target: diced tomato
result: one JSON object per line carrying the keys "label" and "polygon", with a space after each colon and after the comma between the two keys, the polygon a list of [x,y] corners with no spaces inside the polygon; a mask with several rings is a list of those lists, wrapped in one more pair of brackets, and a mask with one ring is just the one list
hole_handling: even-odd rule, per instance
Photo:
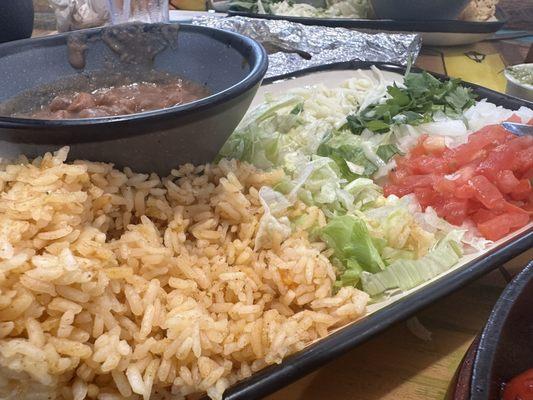
{"label": "diced tomato", "polygon": [[520,207],[522,206],[517,205],[518,202],[514,201],[506,201],[503,206],[503,210],[508,213],[522,213],[528,215],[530,214],[524,209]]}
{"label": "diced tomato", "polygon": [[529,400],[533,399],[533,367],[516,376],[504,385],[504,389],[503,396],[499,396],[503,400]]}
{"label": "diced tomato", "polygon": [[529,170],[522,174],[521,174],[520,178],[523,179],[533,180],[533,168],[530,168]]}
{"label": "diced tomato", "polygon": [[477,227],[480,233],[486,238],[494,241],[499,239],[505,236],[510,231],[510,227],[507,223],[505,216],[501,215],[493,218],[484,222],[477,224]]}
{"label": "diced tomato", "polygon": [[412,172],[409,170],[410,162],[410,156],[408,157],[399,157],[395,159],[397,167],[396,166],[395,170],[403,170],[410,173]]}
{"label": "diced tomato", "polygon": [[515,176],[513,172],[509,170],[502,170],[497,173],[496,178],[496,184],[501,192],[506,194],[512,192],[514,188],[518,186],[520,182]]}
{"label": "diced tomato", "polygon": [[405,177],[401,182],[403,187],[409,188],[411,193],[412,192],[414,188],[421,187],[425,187],[432,186],[433,182],[433,177],[429,175],[412,175]]}
{"label": "diced tomato", "polygon": [[452,174],[448,174],[454,177],[453,178],[454,182],[458,185],[467,183],[475,174],[478,166],[481,160],[475,160],[463,166]]}
{"label": "diced tomato", "polygon": [[531,191],[531,184],[529,180],[527,179],[521,179],[518,185],[513,189],[511,193],[511,197],[515,200],[524,200],[528,198],[529,194]]}
{"label": "diced tomato", "polygon": [[505,213],[489,220],[478,224],[477,227],[481,234],[490,240],[497,240],[505,236],[512,229],[516,229],[526,225],[529,221],[529,216],[522,213]]}
{"label": "diced tomato", "polygon": [[516,140],[512,140],[508,142],[500,145],[488,154],[488,156],[477,166],[476,172],[486,176],[490,179],[495,179],[498,172],[505,169],[514,169],[513,166],[515,163],[517,153],[523,146],[523,142]]}
{"label": "diced tomato", "polygon": [[425,135],[421,135],[418,141],[417,145],[410,150],[410,156],[413,157],[426,154],[426,150],[424,147],[424,143],[428,136],[427,134],[423,134]]}
{"label": "diced tomato", "polygon": [[461,166],[477,158],[483,157],[486,153],[485,148],[490,145],[499,145],[514,137],[511,133],[507,132],[504,128],[498,125],[492,125],[483,128],[480,130],[470,135],[467,143],[456,148],[452,153],[452,160],[457,166]]}
{"label": "diced tomato", "polygon": [[433,203],[431,206],[436,212],[439,217],[444,218],[446,213],[444,209],[444,202],[441,198],[441,201]]}
{"label": "diced tomato", "polygon": [[[500,125],[489,125],[482,128],[473,134],[478,142],[480,144],[484,147],[489,144],[491,144],[495,146],[503,143],[515,137],[514,135],[509,132],[504,128]],[[469,144],[471,141],[469,136],[469,138]]]}
{"label": "diced tomato", "polygon": [[530,193],[530,194],[523,208],[526,212],[527,211],[531,216],[533,212],[533,193]]}
{"label": "diced tomato", "polygon": [[467,183],[456,187],[454,194],[457,198],[462,199],[469,199],[475,196],[475,190]]}
{"label": "diced tomato", "polygon": [[512,151],[518,152],[531,147],[533,146],[533,136],[527,135],[528,136],[524,136],[518,137],[516,136],[511,140],[504,144],[510,147]]}
{"label": "diced tomato", "polygon": [[470,216],[476,213],[480,210],[486,210],[486,208],[479,202],[474,198],[470,198],[469,200],[468,198],[468,212],[469,216]]}
{"label": "diced tomato", "polygon": [[470,218],[477,224],[479,224],[485,222],[494,218],[499,214],[496,212],[481,208],[471,215]]}
{"label": "diced tomato", "polygon": [[455,181],[450,180],[445,177],[440,178],[436,177],[435,176],[433,186],[434,190],[440,193],[447,195],[451,195],[455,192],[456,186]]}
{"label": "diced tomato", "polygon": [[520,193],[531,192],[532,186],[530,180],[526,179],[521,179],[519,185],[516,187],[515,188],[512,193]]}
{"label": "diced tomato", "polygon": [[526,214],[522,212],[518,213],[507,213],[502,215],[504,215],[508,218],[508,222],[511,229],[516,229],[525,226],[529,221],[529,215]]}
{"label": "diced tomato", "polygon": [[[489,239],[496,240],[504,236],[511,231],[527,224],[533,214],[533,137],[516,137],[497,124],[483,128],[469,136],[468,142],[454,149],[445,149],[443,138],[422,136],[413,150],[406,156],[396,158],[397,167],[389,176],[391,182],[384,186],[385,195],[394,194],[400,196],[413,192],[422,207],[433,207],[439,216],[456,225],[460,225],[469,218],[476,223],[481,234]],[[508,120],[518,122],[519,118],[514,114]]]}
{"label": "diced tomato", "polygon": [[470,186],[475,190],[475,198],[485,206],[489,209],[501,209],[503,205],[504,199],[502,195],[496,186],[489,181],[485,176],[481,175],[477,175],[470,179],[469,182]]}
{"label": "diced tomato", "polygon": [[423,146],[427,154],[440,155],[444,153],[446,149],[444,137],[440,136],[428,136],[423,142]]}
{"label": "diced tomato", "polygon": [[533,146],[529,147],[517,152],[515,155],[515,159],[513,165],[515,171],[524,172],[530,171],[533,167]]}
{"label": "diced tomato", "polygon": [[467,212],[468,200],[448,200],[443,204],[441,211],[443,217],[449,222],[456,225],[461,225],[467,217]]}
{"label": "diced tomato", "polygon": [[529,135],[526,135],[522,136],[515,136],[513,139],[514,142],[520,143],[521,146],[526,147],[533,146],[533,136]]}
{"label": "diced tomato", "polygon": [[411,162],[410,166],[414,174],[419,174],[443,173],[447,173],[448,169],[446,161],[442,158],[433,156],[422,155],[411,159]]}
{"label": "diced tomato", "polygon": [[438,200],[439,202],[439,197],[438,193],[433,190],[433,189],[429,187],[424,187],[426,188],[415,188],[414,190],[415,196],[416,194],[417,199],[422,207],[426,207],[436,203]]}
{"label": "diced tomato", "polygon": [[506,122],[521,123],[521,117],[516,114],[512,114],[506,121]]}
{"label": "diced tomato", "polygon": [[526,123],[529,125],[533,125],[533,118],[532,118]]}
{"label": "diced tomato", "polygon": [[463,145],[458,147],[455,151],[446,154],[448,161],[449,166],[453,168],[458,168],[473,161],[478,158],[482,158],[488,153],[483,148],[479,149],[473,149],[469,146]]}
{"label": "diced tomato", "polygon": [[385,196],[395,195],[399,197],[405,196],[406,195],[412,193],[412,189],[411,188],[403,187],[397,185],[391,184],[385,184],[383,187],[383,191]]}
{"label": "diced tomato", "polygon": [[391,182],[395,184],[399,184],[402,180],[404,178],[410,175],[410,174],[406,169],[402,168],[396,168],[395,170],[390,173],[389,178]]}

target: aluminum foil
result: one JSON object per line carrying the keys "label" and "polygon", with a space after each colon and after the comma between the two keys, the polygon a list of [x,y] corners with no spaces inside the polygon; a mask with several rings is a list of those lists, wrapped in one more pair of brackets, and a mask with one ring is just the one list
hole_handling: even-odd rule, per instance
{"label": "aluminum foil", "polygon": [[364,61],[388,62],[406,65],[410,59],[415,61],[421,46],[421,39],[418,34],[396,33],[367,33],[341,28],[334,28],[318,26],[308,26],[283,20],[274,20],[239,17],[218,18],[206,16],[193,19],[192,24],[207,26],[237,32],[261,42],[269,54],[269,68],[265,77],[273,77],[315,66],[353,60]]}

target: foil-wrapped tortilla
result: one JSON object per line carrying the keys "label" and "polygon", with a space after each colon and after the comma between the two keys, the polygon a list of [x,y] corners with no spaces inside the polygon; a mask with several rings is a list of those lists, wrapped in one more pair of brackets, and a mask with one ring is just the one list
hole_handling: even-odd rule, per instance
{"label": "foil-wrapped tortilla", "polygon": [[421,46],[421,38],[418,34],[396,33],[365,33],[348,29],[317,26],[309,26],[283,20],[274,20],[239,17],[218,18],[206,16],[193,19],[192,23],[236,32],[252,38],[262,43],[269,54],[269,68],[265,77],[274,77],[314,66],[329,64],[342,61],[364,61],[387,62],[405,65],[411,60],[416,59]]}

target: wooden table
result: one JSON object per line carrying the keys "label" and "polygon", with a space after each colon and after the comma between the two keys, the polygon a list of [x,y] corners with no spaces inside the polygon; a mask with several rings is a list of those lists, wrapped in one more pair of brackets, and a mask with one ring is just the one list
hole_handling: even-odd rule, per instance
{"label": "wooden table", "polygon": [[[321,400],[325,399],[346,400],[423,400],[444,398],[454,374],[470,344],[482,329],[491,310],[507,282],[501,271],[497,270],[436,303],[417,315],[418,320],[432,333],[432,340],[424,341],[413,335],[404,323],[400,323],[315,372],[270,396],[267,400]],[[466,53],[471,52],[499,57],[503,66],[523,62],[530,45],[512,41],[508,42],[484,42],[471,46],[455,48],[433,48],[423,49],[416,63],[420,68],[440,73],[447,73],[450,57],[460,57]],[[506,274],[513,276],[533,257],[533,249],[505,265]],[[35,35],[50,34],[47,30],[35,30]],[[497,74],[492,63],[486,70]],[[494,78],[489,75],[481,78],[490,80]]]}

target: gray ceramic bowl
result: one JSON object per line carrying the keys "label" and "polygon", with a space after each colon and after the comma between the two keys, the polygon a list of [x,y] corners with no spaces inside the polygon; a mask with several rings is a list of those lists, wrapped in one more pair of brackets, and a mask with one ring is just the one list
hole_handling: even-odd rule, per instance
{"label": "gray ceramic bowl", "polygon": [[34,10],[32,0],[0,0],[0,43],[27,38],[31,36],[33,28],[34,18]]}
{"label": "gray ceramic bowl", "polygon": [[[533,85],[524,83],[518,80],[510,73],[509,68],[504,69],[504,75],[507,81],[506,94],[523,99],[528,101],[533,102]],[[533,63],[523,64],[516,65],[513,67],[520,67],[529,70],[533,72]]]}
{"label": "gray ceramic bowl", "polygon": [[456,19],[469,2],[471,0],[371,0],[371,4],[376,18],[383,19],[410,20],[451,20]]}
{"label": "gray ceramic bowl", "polygon": [[[211,161],[246,112],[267,69],[268,61],[266,53],[262,46],[250,38],[234,33],[201,26],[181,25],[178,34],[177,45],[168,47],[156,56],[150,69],[175,74],[207,86],[212,95],[190,103],[170,108],[130,115],[103,118],[53,121],[5,117],[0,117],[0,158],[11,158],[21,154],[34,157],[66,145],[71,147],[69,158],[111,162],[120,167],[128,166],[138,171],[154,171],[164,175],[177,165],[189,162],[197,164]],[[82,70],[74,69],[67,59],[67,41],[70,33],[9,43],[0,46],[0,103],[27,90],[54,82],[61,78],[104,72],[128,71],[129,67],[102,41],[103,28],[81,31],[87,41],[86,64]],[[151,32],[166,28],[164,24],[144,25]]]}

